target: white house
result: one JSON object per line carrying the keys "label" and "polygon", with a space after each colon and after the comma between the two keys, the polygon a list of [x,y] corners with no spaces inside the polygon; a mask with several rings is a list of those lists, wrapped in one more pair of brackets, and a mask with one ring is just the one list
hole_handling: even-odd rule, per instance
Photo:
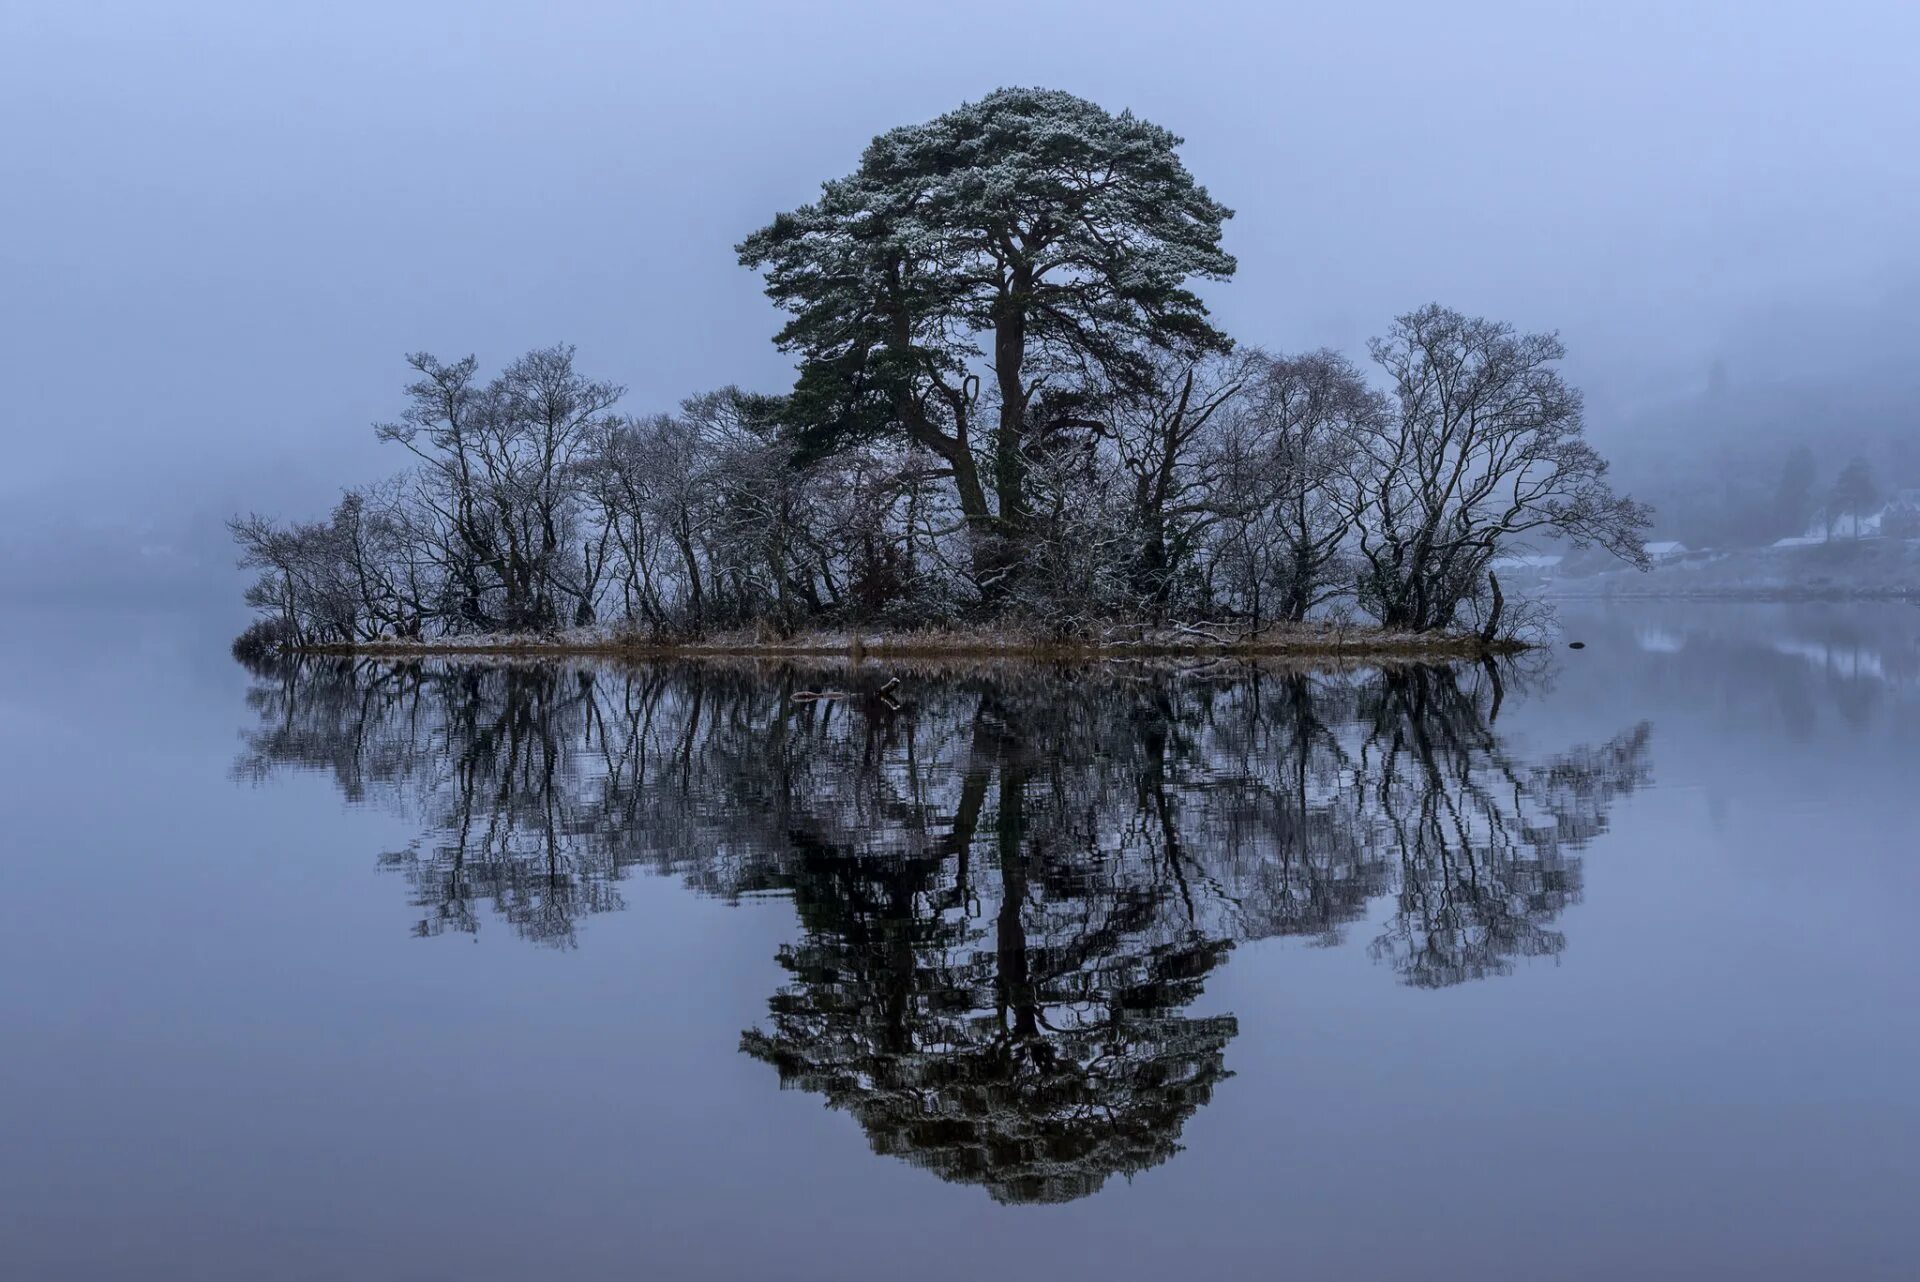
{"label": "white house", "polygon": [[1654,541],[1643,544],[1644,550],[1649,559],[1656,564],[1671,562],[1679,559],[1687,554],[1689,550],[1684,544],[1676,541]]}
{"label": "white house", "polygon": [[1894,538],[1920,538],[1920,488],[1898,490],[1889,500],[1880,513],[1880,531],[1883,536]]}
{"label": "white house", "polygon": [[1882,511],[1864,515],[1842,514],[1829,518],[1823,509],[1815,514],[1806,536],[1810,539],[1857,539],[1879,536],[1882,518]]}
{"label": "white house", "polygon": [[1829,518],[1825,508],[1815,513],[1804,536],[1792,545],[1783,540],[1775,546],[1787,546],[1838,539],[1857,539],[1878,537],[1903,538],[1920,537],[1920,489],[1903,489],[1893,493],[1877,511],[1865,515],[1842,514]]}
{"label": "white house", "polygon": [[1516,579],[1529,577],[1552,578],[1565,558],[1560,554],[1539,554],[1535,555],[1509,555],[1495,558],[1488,566],[1493,571]]}

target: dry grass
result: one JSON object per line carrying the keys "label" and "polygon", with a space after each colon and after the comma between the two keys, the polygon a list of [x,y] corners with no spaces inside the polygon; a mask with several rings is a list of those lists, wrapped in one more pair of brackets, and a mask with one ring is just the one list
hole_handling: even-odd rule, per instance
{"label": "dry grass", "polygon": [[755,631],[720,632],[697,640],[667,642],[609,628],[578,629],[551,635],[498,634],[413,641],[398,639],[306,647],[308,653],[408,656],[445,655],[596,656],[636,658],[691,658],[721,656],[754,658],[837,657],[857,663],[871,659],[924,658],[1016,658],[1081,661],[1142,657],[1236,656],[1357,662],[1477,659],[1527,650],[1527,643],[1503,640],[1488,643],[1473,635],[1401,633],[1372,628],[1312,623],[1271,626],[1256,632],[1220,628],[1152,627],[1115,628],[1097,637],[1066,639],[1010,628],[953,628],[900,631],[813,631],[782,638]]}

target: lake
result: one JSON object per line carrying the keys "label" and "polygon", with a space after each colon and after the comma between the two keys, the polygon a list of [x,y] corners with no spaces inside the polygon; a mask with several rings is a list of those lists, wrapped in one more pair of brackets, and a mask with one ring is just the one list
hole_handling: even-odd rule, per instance
{"label": "lake", "polygon": [[312,662],[248,671],[227,658],[218,628],[164,615],[20,612],[0,639],[0,767],[8,883],[0,935],[0,1231],[10,1276],[24,1279],[963,1278],[1910,1278],[1920,1274],[1920,1056],[1912,911],[1920,886],[1920,609],[1897,605],[1566,604],[1564,644],[1505,666],[1311,672],[1237,664],[789,666]]}

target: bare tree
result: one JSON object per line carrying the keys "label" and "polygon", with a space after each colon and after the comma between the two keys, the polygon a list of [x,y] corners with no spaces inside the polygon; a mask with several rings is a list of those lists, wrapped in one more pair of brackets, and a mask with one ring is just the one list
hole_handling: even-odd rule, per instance
{"label": "bare tree", "polygon": [[778,398],[754,395],[731,386],[685,400],[681,412],[696,434],[705,463],[708,494],[708,529],[734,620],[767,619],[784,632],[822,605],[815,573],[815,500],[808,476],[796,466],[793,442],[780,431]]}
{"label": "bare tree", "polygon": [[1266,364],[1255,387],[1255,417],[1266,440],[1262,442],[1271,492],[1270,527],[1278,591],[1273,614],[1296,623],[1343,590],[1351,576],[1346,557],[1357,513],[1353,487],[1357,441],[1378,437],[1388,417],[1386,399],[1367,386],[1364,376],[1348,359],[1324,348],[1301,356],[1277,358]]}
{"label": "bare tree", "polygon": [[[1596,544],[1637,566],[1647,564],[1642,542],[1651,514],[1644,504],[1614,494],[1605,479],[1607,464],[1583,437],[1581,396],[1552,368],[1565,352],[1556,334],[1521,335],[1510,325],[1468,316],[1435,304],[1399,317],[1387,335],[1370,343],[1371,354],[1388,375],[1394,407],[1378,431],[1367,425],[1350,433],[1354,448],[1347,480],[1361,563],[1357,598],[1385,627],[1424,631],[1452,627],[1462,606],[1485,586],[1499,593],[1488,567],[1500,550],[1530,535],[1552,533],[1579,547]],[[1500,626],[1497,604],[1484,622],[1489,635]]]}
{"label": "bare tree", "polygon": [[425,352],[409,356],[409,364],[423,376],[407,389],[412,402],[400,421],[378,427],[381,438],[399,442],[421,459],[432,482],[426,497],[444,532],[443,553],[461,593],[461,613],[469,624],[519,630],[548,630],[564,622],[589,622],[604,551],[577,543],[581,469],[608,413],[624,390],[613,384],[589,380],[574,370],[572,347],[558,346],[528,353],[483,387],[475,386],[476,363],[472,356],[448,366]]}
{"label": "bare tree", "polygon": [[1137,542],[1130,570],[1133,591],[1155,616],[1164,617],[1173,598],[1177,577],[1187,568],[1206,531],[1227,516],[1244,514],[1256,500],[1226,484],[1234,464],[1231,420],[1262,362],[1258,353],[1193,357],[1155,352],[1144,359],[1151,374],[1136,390],[1114,394],[1108,429],[1113,451],[1127,479],[1130,518]]}
{"label": "bare tree", "polygon": [[[1508,618],[1491,561],[1533,534],[1595,544],[1639,563],[1647,509],[1606,486],[1606,465],[1581,435],[1580,398],[1555,372],[1559,340],[1433,307],[1404,316],[1372,350],[1391,381],[1383,394],[1337,353],[1177,356],[1148,347],[1123,381],[1097,362],[1027,398],[1020,426],[1020,537],[983,562],[979,526],[952,488],[948,457],[890,433],[814,451],[790,400],[726,388],[687,399],[676,413],[622,418],[612,412],[621,389],[577,372],[570,347],[535,350],[483,383],[472,357],[451,364],[417,353],[404,415],[378,432],[412,452],[419,465],[384,483],[347,492],[325,521],[284,525],[254,515],[232,523],[244,565],[261,573],[248,595],[278,644],[336,643],[493,630],[542,631],[614,617],[664,634],[753,625],[785,633],[810,622],[906,625],[1008,615],[1068,635],[1114,622],[1175,617],[1299,621],[1329,609],[1366,608],[1388,627],[1431,631],[1472,625],[1491,638]],[[980,412],[998,414],[989,388]]]}

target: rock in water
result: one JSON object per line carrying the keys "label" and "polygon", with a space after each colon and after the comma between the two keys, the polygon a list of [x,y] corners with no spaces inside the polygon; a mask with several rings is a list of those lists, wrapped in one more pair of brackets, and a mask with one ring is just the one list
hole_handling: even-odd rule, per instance
{"label": "rock in water", "polygon": [[1586,648],[1586,643],[1582,641],[1573,641],[1568,644],[1569,649],[1577,650]]}

